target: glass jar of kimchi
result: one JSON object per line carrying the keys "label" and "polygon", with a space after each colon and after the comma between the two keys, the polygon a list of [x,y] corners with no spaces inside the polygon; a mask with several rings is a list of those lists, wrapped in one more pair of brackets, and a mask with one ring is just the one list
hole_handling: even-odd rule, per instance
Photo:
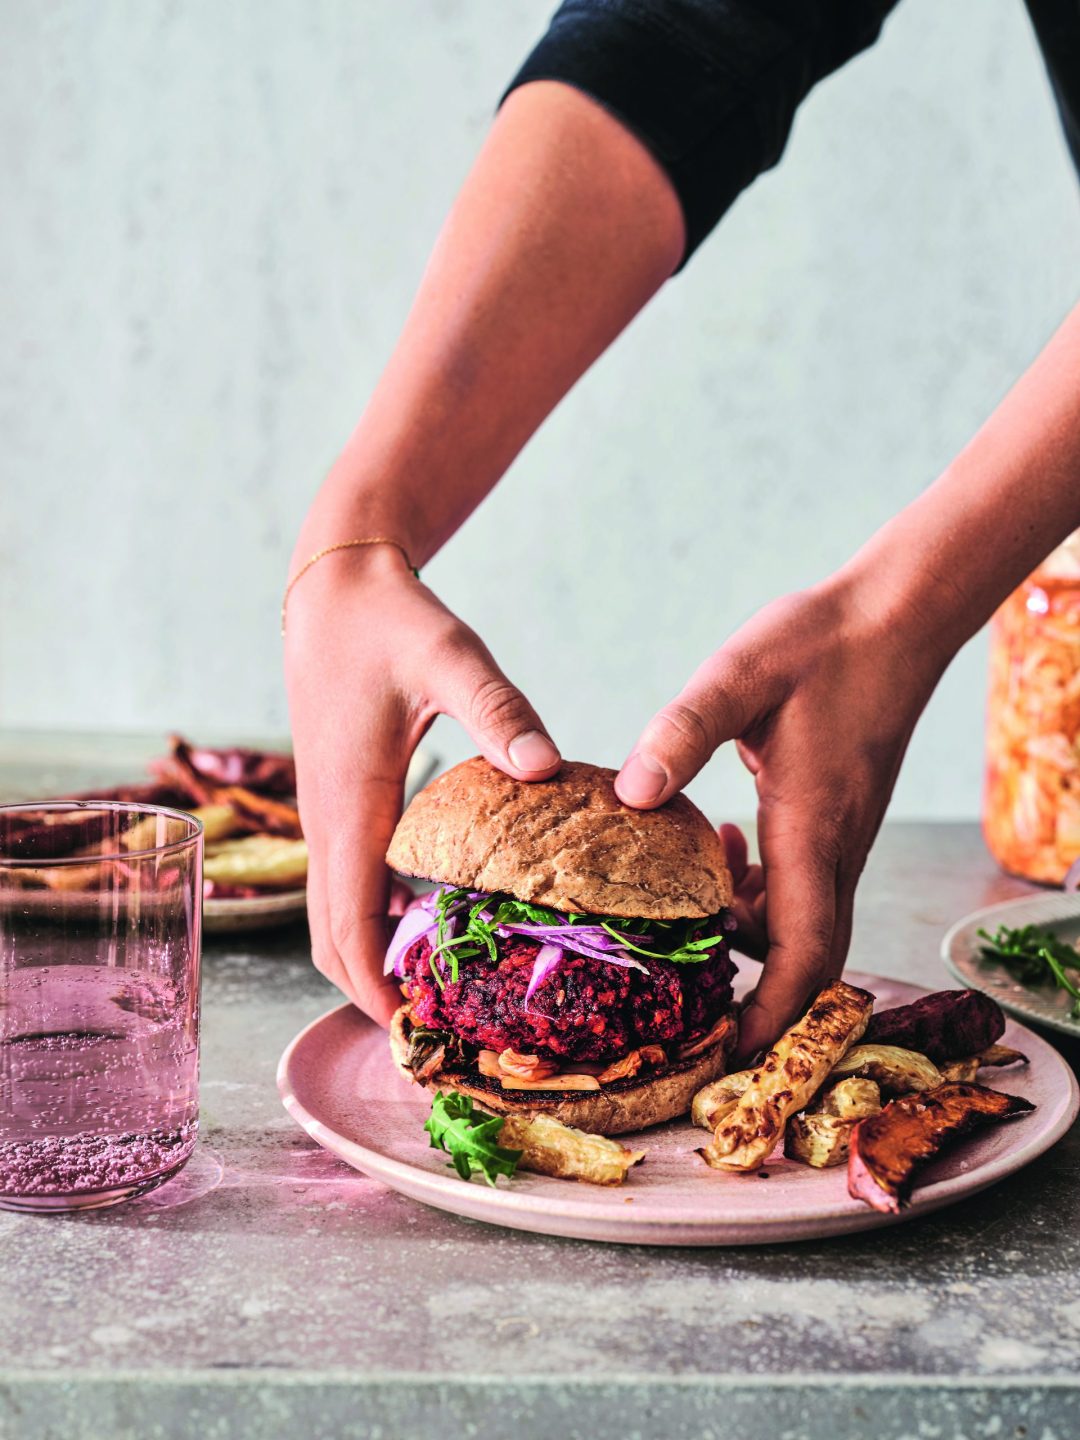
{"label": "glass jar of kimchi", "polygon": [[1043,883],[1060,884],[1080,853],[1080,530],[1056,550],[1003,604],[992,620],[983,826],[986,842],[995,859],[1008,872]]}

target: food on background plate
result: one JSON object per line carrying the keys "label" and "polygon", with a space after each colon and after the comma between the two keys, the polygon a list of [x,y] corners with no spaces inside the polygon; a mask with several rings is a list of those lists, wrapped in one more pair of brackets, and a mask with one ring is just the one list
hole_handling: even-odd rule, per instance
{"label": "food on background plate", "polygon": [[178,761],[202,783],[242,787],[258,796],[280,798],[291,801],[296,795],[296,773],[293,755],[282,752],[270,752],[242,747],[218,748],[195,746],[174,735],[170,740],[170,757],[152,762],[150,769],[166,775]]}
{"label": "food on background plate", "polygon": [[[200,819],[204,828],[204,896],[208,899],[242,899],[305,886],[308,857],[295,802],[295,765],[290,755],[234,747],[223,749],[193,746],[179,736],[172,736],[168,754],[149,763],[156,780],[66,797],[73,801],[105,800],[152,804],[185,810]],[[39,820],[26,822],[21,840],[41,855],[41,842],[47,839],[51,856],[86,860],[87,864],[21,872],[23,884],[93,893],[107,878],[93,858],[113,843],[92,809],[85,815],[42,812]],[[154,843],[155,817],[136,818],[121,838],[125,849],[132,852]],[[115,865],[106,874],[110,888],[124,878]]]}
{"label": "food on background plate", "polygon": [[899,1098],[856,1126],[851,1136],[848,1177],[849,1193],[877,1210],[897,1214],[907,1199],[918,1171],[947,1145],[979,1128],[1033,1111],[1034,1107],[1028,1100],[972,1084],[950,1082],[931,1090]]}
{"label": "food on background plate", "polygon": [[204,881],[220,888],[250,887],[257,889],[302,887],[306,883],[308,856],[305,840],[257,833],[217,841],[206,846],[204,864]]}
{"label": "food on background plate", "polygon": [[822,989],[803,1018],[782,1035],[761,1064],[753,1069],[749,1083],[732,1110],[717,1121],[712,1142],[700,1151],[707,1164],[719,1170],[757,1171],[783,1138],[787,1121],[813,1099],[832,1070],[865,1031],[875,998],[867,992],[837,979]]}
{"label": "food on background plate", "polygon": [[400,873],[435,881],[438,887],[406,912],[389,947],[386,969],[400,980],[405,1000],[390,1029],[393,1054],[402,1071],[428,1088],[466,1095],[482,1110],[501,1116],[546,1116],[583,1131],[608,1136],[645,1128],[686,1113],[698,1088],[723,1073],[736,1036],[728,945],[732,888],[721,839],[699,810],[682,795],[653,812],[623,808],[613,790],[614,771],[568,761],[553,780],[528,784],[514,781],[479,758],[451,769],[413,799],[392,838],[387,861]]}
{"label": "food on background plate", "polygon": [[1051,927],[1030,924],[1016,929],[1002,924],[993,936],[981,928],[977,934],[988,943],[982,947],[982,957],[1000,962],[1016,979],[1025,984],[1050,984],[1067,992],[1074,1000],[1069,1011],[1071,1018],[1080,1019],[1080,955],[1072,944],[1060,938]]}
{"label": "food on background plate", "polygon": [[[227,804],[219,804],[195,807],[187,812],[197,816],[203,824],[204,846],[223,839],[236,833],[238,826],[237,813]],[[132,851],[153,845],[158,822],[155,816],[149,815],[135,821],[125,832],[122,839],[125,850]],[[186,808],[181,804],[179,808]]]}

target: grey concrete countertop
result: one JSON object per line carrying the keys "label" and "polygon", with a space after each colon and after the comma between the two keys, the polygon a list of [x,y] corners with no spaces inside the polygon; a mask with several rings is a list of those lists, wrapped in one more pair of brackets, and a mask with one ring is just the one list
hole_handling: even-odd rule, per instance
{"label": "grey concrete countertop", "polygon": [[[609,1247],[500,1230],[428,1209],[352,1172],[316,1146],[282,1112],[273,1081],[278,1055],[297,1030],[336,1002],[334,991],[311,968],[304,931],[205,945],[203,1137],[185,1174],[126,1207],[66,1219],[0,1215],[0,1435],[19,1439],[176,1436],[421,1437],[736,1437],[740,1440],[866,1437],[1075,1437],[1080,1428],[1080,1138],[1076,1131],[1026,1171],[961,1206],[881,1233],[762,1249],[690,1250]],[[950,983],[937,958],[941,932],[962,913],[1024,889],[995,873],[974,826],[893,825],[882,835],[863,883],[852,960],[858,968],[938,986]]]}

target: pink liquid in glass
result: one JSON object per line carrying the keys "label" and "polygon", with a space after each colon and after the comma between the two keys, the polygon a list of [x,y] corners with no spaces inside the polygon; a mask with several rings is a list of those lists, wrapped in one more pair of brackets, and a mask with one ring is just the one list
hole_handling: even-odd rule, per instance
{"label": "pink liquid in glass", "polygon": [[186,994],[161,971],[178,968],[153,962],[146,970],[79,959],[80,963],[34,964],[6,969],[0,994],[0,1197],[21,1197],[28,1208],[47,1209],[53,1196],[59,1208],[110,1202],[120,1193],[140,1193],[169,1177],[186,1161],[196,1141],[198,1108],[197,995]]}
{"label": "pink liquid in glass", "polygon": [[196,1142],[197,1120],[202,831],[196,818],[160,807],[116,802],[58,802],[0,806],[0,1208],[55,1212],[114,1204],[154,1187],[182,1167]]}

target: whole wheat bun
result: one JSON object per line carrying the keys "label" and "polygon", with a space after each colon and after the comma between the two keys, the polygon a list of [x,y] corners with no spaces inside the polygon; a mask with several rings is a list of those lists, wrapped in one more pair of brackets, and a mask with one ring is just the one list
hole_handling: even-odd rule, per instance
{"label": "whole wheat bun", "polygon": [[562,911],[664,920],[711,916],[730,903],[732,884],[722,840],[701,811],[681,793],[653,811],[625,807],[614,794],[614,770],[579,762],[566,762],[551,780],[524,783],[511,778],[478,756],[451,768],[416,795],[400,820],[387,853],[387,862],[402,874],[492,893],[497,892]]}
{"label": "whole wheat bun", "polygon": [[[604,1084],[600,1090],[566,1091],[505,1091],[497,1078],[485,1076],[473,1065],[448,1065],[420,1083],[430,1090],[450,1090],[471,1097],[481,1109],[491,1114],[546,1115],[581,1130],[595,1134],[612,1135],[630,1133],[680,1117],[689,1112],[696,1091],[723,1075],[737,1036],[737,1022],[733,1011],[713,1029],[707,1049],[683,1060],[674,1059],[664,1071],[644,1077],[634,1076]],[[407,1063],[411,1025],[406,1004],[394,1014],[390,1029],[390,1047],[395,1062],[407,1079],[416,1080]]]}

